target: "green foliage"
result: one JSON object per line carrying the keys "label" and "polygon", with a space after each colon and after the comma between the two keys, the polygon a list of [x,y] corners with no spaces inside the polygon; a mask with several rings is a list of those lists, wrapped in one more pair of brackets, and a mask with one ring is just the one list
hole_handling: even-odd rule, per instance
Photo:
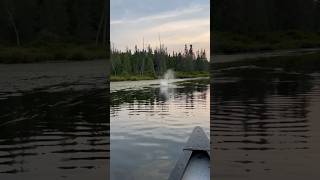
{"label": "green foliage", "polygon": [[0,47],[0,63],[24,63],[40,61],[55,60],[85,60],[106,58],[106,40],[108,39],[106,31],[107,27],[106,18],[106,0],[30,0],[26,1],[8,0],[0,0]]}
{"label": "green foliage", "polygon": [[197,71],[189,72],[185,72],[177,71],[179,72],[175,72],[175,76],[178,78],[192,78],[203,77],[207,77],[209,76],[209,72],[207,71]]}
{"label": "green foliage", "polygon": [[214,0],[212,7],[213,36],[213,48],[215,52],[229,53],[233,53],[251,51],[260,51],[280,49],[320,47],[320,0]]}
{"label": "green foliage", "polygon": [[42,61],[63,60],[86,60],[101,59],[105,59],[106,55],[106,51],[102,48],[99,48],[94,45],[85,45],[65,44],[61,43],[57,44],[50,44],[47,43],[36,46],[26,46],[24,47],[8,46],[0,48],[0,63],[26,63]]}
{"label": "green foliage", "polygon": [[[120,75],[114,76],[116,75],[111,76],[110,80],[113,81],[133,81],[146,80],[150,80],[157,79],[157,77],[150,74],[145,74],[147,75]],[[175,77],[178,78],[192,78],[203,77],[207,77],[209,76],[209,72],[207,71],[202,71],[184,72],[179,71],[175,72]]]}
{"label": "green foliage", "polygon": [[[192,45],[190,45],[190,49],[188,50],[186,45],[186,49],[184,53],[177,53],[169,54],[163,46],[159,49],[152,50],[150,46],[146,49],[140,50],[136,47],[133,53],[129,50],[123,52],[113,49],[111,53],[111,73],[115,80],[119,80],[123,79],[128,80],[133,80],[127,76],[134,77],[143,77],[141,78],[149,77],[153,78],[156,77],[161,76],[169,69],[182,72],[186,74],[196,72],[204,72],[208,70],[209,63],[206,56],[206,52],[203,50],[197,52],[197,55],[195,55],[192,49]],[[132,78],[134,79],[140,79],[138,78]]]}
{"label": "green foliage", "polygon": [[213,42],[214,44],[214,51],[217,53],[235,53],[242,52],[259,51],[263,51],[283,49],[292,49],[305,48],[320,47],[320,33],[310,32],[305,32],[294,30],[287,30],[289,31],[265,32],[257,32],[249,34],[230,32],[215,32],[215,37]]}
{"label": "green foliage", "polygon": [[[20,46],[17,42],[17,36],[19,36],[22,45],[26,45],[32,42],[46,42],[83,43],[81,44],[94,43],[98,40],[101,41],[101,36],[98,32],[102,33],[102,29],[108,24],[104,23],[100,27],[100,23],[104,16],[102,12],[105,12],[105,4],[109,1],[103,0],[30,0],[26,1],[8,0],[0,0],[0,43],[8,45],[15,45]],[[17,30],[17,35],[15,32],[15,27]]]}
{"label": "green foliage", "polygon": [[151,80],[157,78],[155,77],[146,75],[142,76],[134,76],[126,75],[122,75],[120,76],[111,76],[110,80],[113,81],[132,81],[147,80]]}

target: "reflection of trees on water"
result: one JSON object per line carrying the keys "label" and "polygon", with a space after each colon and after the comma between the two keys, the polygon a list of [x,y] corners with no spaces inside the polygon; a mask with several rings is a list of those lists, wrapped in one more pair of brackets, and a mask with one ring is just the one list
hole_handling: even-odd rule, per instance
{"label": "reflection of trees on water", "polygon": [[[0,125],[0,172],[6,172],[5,168],[2,164],[8,165],[12,168],[16,168],[12,165],[19,163],[22,169],[14,169],[7,172],[16,173],[22,171],[25,158],[39,154],[37,148],[49,147],[72,146],[74,149],[74,153],[78,153],[84,150],[79,150],[77,144],[84,143],[95,152],[102,152],[105,159],[110,158],[106,155],[108,142],[107,138],[109,134],[109,117],[106,112],[108,107],[108,96],[104,88],[99,90],[77,91],[49,92],[28,92],[20,96],[10,97],[0,101]],[[85,158],[89,160],[94,154],[88,154],[88,150]],[[18,157],[23,160],[19,161],[15,160]],[[7,158],[12,159],[7,162]]]}
{"label": "reflection of trees on water", "polygon": [[307,114],[310,100],[311,97],[307,95],[311,90],[313,86],[311,77],[299,74],[278,73],[268,70],[259,70],[259,73],[253,69],[242,70],[242,76],[236,68],[234,75],[232,71],[224,72],[227,74],[216,74],[215,77],[231,77],[235,77],[238,79],[232,82],[222,81],[212,82],[213,89],[211,99],[211,131],[215,140],[213,145],[217,149],[267,150],[272,149],[284,150],[291,149],[303,149],[308,148],[307,141],[309,126]]}
{"label": "reflection of trees on water", "polygon": [[[81,122],[88,123],[107,123],[108,118],[105,113],[108,106],[106,102],[108,97],[104,90],[91,91],[79,92],[70,91],[68,92],[35,92],[26,94],[22,96],[10,97],[8,99],[0,101],[1,108],[0,113],[3,115],[0,119],[2,125],[0,128],[4,130],[0,132],[8,131],[4,134],[8,135],[12,133],[13,136],[21,135],[23,137],[36,133],[39,131],[43,130],[43,126],[53,130],[65,131],[73,130],[77,123]],[[22,131],[11,131],[10,128],[15,128]],[[16,124],[15,119],[20,122]],[[29,132],[29,128],[33,130]],[[64,124],[64,126],[60,125]]]}
{"label": "reflection of trees on water", "polygon": [[[163,110],[162,112],[168,111],[168,101],[171,99],[163,95],[163,93],[159,87],[154,87],[150,86],[152,87],[147,87],[143,89],[135,90],[123,90],[111,93],[111,106],[110,110],[111,114],[115,114],[119,110],[119,106],[123,104],[128,104],[128,109],[143,109],[146,107],[151,109],[149,110],[154,110],[155,106],[159,107]],[[171,96],[172,94],[172,99],[185,102],[185,108],[194,108],[194,100],[196,95],[198,99],[206,99],[208,87],[208,81],[204,81],[190,82],[179,83],[176,88],[175,86],[172,90],[168,90]],[[195,95],[196,91],[198,93]],[[140,107],[143,106],[143,108]]]}

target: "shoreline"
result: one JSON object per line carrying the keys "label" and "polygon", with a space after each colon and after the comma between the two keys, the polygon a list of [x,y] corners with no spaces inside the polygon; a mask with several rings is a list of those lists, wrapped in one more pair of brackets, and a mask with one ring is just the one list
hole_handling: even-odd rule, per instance
{"label": "shoreline", "polygon": [[281,68],[286,71],[289,71],[303,73],[310,73],[317,72],[319,71],[320,63],[320,51],[315,51],[317,52],[308,53],[304,53],[298,54],[294,56],[290,55],[274,56],[263,56],[252,58],[244,58],[232,61],[228,61],[216,63],[212,63],[211,65],[212,71],[226,69],[236,67],[246,66],[250,65],[259,67],[268,68]]}
{"label": "shoreline", "polygon": [[20,64],[39,63],[51,61],[88,61],[96,59],[102,59],[107,58],[107,52],[104,47],[99,47],[93,44],[81,44],[59,43],[48,43],[48,44],[36,46],[27,46],[29,45],[19,47],[15,46],[0,46],[0,64]]}
{"label": "shoreline", "polygon": [[[143,87],[155,85],[160,85],[162,79],[152,79],[154,80],[150,80],[132,81],[111,81],[110,84],[110,93],[113,93],[122,90],[130,89],[130,90],[143,88]],[[171,78],[170,83],[175,83],[199,80],[209,80],[209,77],[199,77],[197,78],[185,78],[177,79],[179,78],[172,79]]]}
{"label": "shoreline", "polygon": [[[232,61],[245,58],[246,59],[252,59],[262,57],[260,56],[266,57],[283,56],[287,56],[300,55],[306,53],[315,53],[320,52],[320,47],[316,47],[312,48],[282,49],[271,50],[261,51],[246,51],[234,53],[224,53],[218,52],[211,56],[211,63],[217,63],[227,61]],[[2,56],[4,51],[0,51],[0,64],[28,64],[39,63],[72,62],[90,61],[101,60],[107,60],[107,55],[103,50],[104,56],[100,53],[93,55],[89,58],[90,57],[85,57],[81,55],[82,57],[77,58],[74,56],[73,58],[69,57],[49,58],[45,58],[41,52],[34,53],[37,57],[34,59],[25,59],[27,54],[19,54],[14,56],[22,55],[18,59],[14,58],[6,57]],[[44,59],[38,59],[42,57]],[[98,51],[102,52],[101,50]]]}
{"label": "shoreline", "polygon": [[254,52],[256,51],[250,52],[243,52],[231,54],[221,54],[217,53],[211,57],[212,61],[212,63],[221,63],[232,62],[241,60],[246,59],[265,58],[272,57],[293,56],[302,55],[309,53],[318,53],[320,52],[320,48],[300,48],[298,49],[288,49],[278,50],[266,51],[262,51]]}
{"label": "shoreline", "polygon": [[[128,75],[112,76],[111,74],[110,78],[110,82],[114,82],[129,81],[133,81],[150,80],[156,80],[162,77],[150,76],[146,76],[132,75]],[[210,75],[210,73],[208,72],[181,72],[177,71],[179,72],[175,72],[175,78],[180,79],[192,78],[209,77]]]}
{"label": "shoreline", "polygon": [[250,52],[271,51],[291,49],[316,48],[320,48],[320,34],[316,32],[309,32],[298,30],[291,29],[293,30],[277,31],[263,32],[245,33],[226,31],[218,31],[213,32],[216,40],[212,43],[216,53],[223,54],[245,53]]}

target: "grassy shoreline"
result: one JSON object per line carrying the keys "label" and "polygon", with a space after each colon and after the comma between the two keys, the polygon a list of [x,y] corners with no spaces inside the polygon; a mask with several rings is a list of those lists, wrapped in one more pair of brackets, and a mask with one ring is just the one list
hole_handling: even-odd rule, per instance
{"label": "grassy shoreline", "polygon": [[[215,54],[231,54],[257,52],[270,52],[278,50],[293,49],[320,48],[320,32],[317,33],[292,30],[287,31],[267,32],[259,32],[249,34],[232,32],[214,32],[213,50]],[[0,44],[0,63],[14,64],[15,63],[28,63],[49,61],[62,60],[84,60],[101,59],[106,58],[106,50],[102,47],[98,47],[92,42],[88,43],[56,42],[34,41],[19,47],[14,45],[8,45]]]}
{"label": "grassy shoreline", "polygon": [[[111,82],[124,81],[131,81],[148,80],[152,80],[159,79],[159,78],[155,76],[143,75],[120,75],[116,76],[111,76],[110,79]],[[188,78],[208,77],[209,77],[209,72],[181,72],[177,71],[179,72],[175,72],[175,77],[179,79]]]}
{"label": "grassy shoreline", "polygon": [[308,32],[292,30],[288,31],[266,32],[247,33],[223,32],[214,32],[214,40],[213,45],[215,53],[220,54],[230,54],[252,52],[258,52],[291,49],[316,48],[320,48],[320,33]]}
{"label": "grassy shoreline", "polygon": [[21,63],[29,63],[51,61],[64,60],[68,60],[77,61],[86,60],[101,59],[106,58],[106,51],[104,48],[91,44],[82,45],[80,44],[54,43],[51,43],[49,44],[38,45],[30,46],[19,46],[21,47],[13,46],[4,46],[0,47],[0,63],[8,64]]}
{"label": "grassy shoreline", "polygon": [[213,70],[219,70],[229,68],[251,65],[264,68],[281,68],[284,70],[288,71],[292,71],[302,73],[308,73],[319,72],[320,70],[320,53],[314,53],[310,54],[305,54],[294,56],[269,57],[265,57],[252,59],[246,59],[239,61],[234,62],[218,63],[211,64],[212,71]]}

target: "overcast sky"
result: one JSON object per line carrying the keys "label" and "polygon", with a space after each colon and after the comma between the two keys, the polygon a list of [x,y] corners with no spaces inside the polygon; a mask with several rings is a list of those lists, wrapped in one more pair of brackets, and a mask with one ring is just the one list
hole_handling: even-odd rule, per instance
{"label": "overcast sky", "polygon": [[153,47],[159,47],[159,36],[160,34],[161,43],[168,47],[170,54],[172,50],[179,51],[184,49],[184,44],[193,44],[194,49],[206,49],[207,53],[209,53],[210,47],[210,9],[209,0],[111,0],[111,41],[117,49],[125,50],[125,48],[134,49],[134,45],[137,44],[138,48],[142,48],[143,42],[143,38],[146,45],[149,44]]}

